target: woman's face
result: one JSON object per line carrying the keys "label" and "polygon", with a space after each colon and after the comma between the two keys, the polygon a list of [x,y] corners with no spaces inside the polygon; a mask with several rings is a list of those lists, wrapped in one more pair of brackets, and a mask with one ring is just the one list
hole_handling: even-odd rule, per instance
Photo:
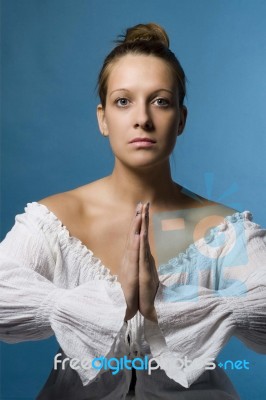
{"label": "woman's face", "polygon": [[166,160],[172,152],[178,135],[182,133],[186,118],[186,107],[180,109],[178,98],[178,88],[170,66],[163,60],[154,56],[128,54],[114,63],[109,74],[105,109],[100,105],[97,110],[100,129],[110,140],[110,144],[117,161],[132,167],[139,168],[153,166]]}

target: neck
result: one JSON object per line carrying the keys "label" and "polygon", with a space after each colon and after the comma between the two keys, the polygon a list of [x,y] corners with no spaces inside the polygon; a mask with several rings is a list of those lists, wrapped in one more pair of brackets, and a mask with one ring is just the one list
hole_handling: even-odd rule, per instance
{"label": "neck", "polygon": [[154,207],[159,208],[169,205],[175,200],[175,202],[180,191],[180,187],[172,180],[169,159],[162,165],[154,166],[151,168],[143,168],[138,170],[129,168],[125,166],[120,165],[116,162],[113,172],[108,178],[116,198],[133,206],[140,202],[144,203],[149,201]]}

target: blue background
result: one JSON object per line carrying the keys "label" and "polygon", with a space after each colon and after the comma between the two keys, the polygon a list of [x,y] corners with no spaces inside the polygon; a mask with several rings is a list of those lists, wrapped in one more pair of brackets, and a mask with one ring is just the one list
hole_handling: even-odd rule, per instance
{"label": "blue background", "polygon": [[[197,193],[241,210],[247,209],[252,211],[256,222],[266,226],[265,202],[266,198],[265,173],[266,125],[265,111],[266,97],[266,3],[262,0],[187,0],[145,0],[2,0],[2,73],[1,214],[1,234],[3,238],[14,222],[14,215],[22,212],[26,203],[85,184],[110,173],[114,164],[108,141],[99,134],[94,111],[98,101],[95,88],[98,72],[104,57],[113,48],[112,40],[127,27],[142,22],[157,22],[165,27],[170,37],[172,49],[180,59],[188,78],[188,96],[186,101],[189,111],[188,123],[184,134],[179,138],[172,160],[173,178]],[[1,344],[1,399],[33,399],[45,381],[52,366],[53,356],[58,346],[54,338],[45,341],[11,345]],[[236,370],[229,373],[242,399],[264,399],[266,388],[265,375],[266,357],[248,350],[237,339],[232,339],[218,359],[247,359],[250,363],[250,370]]]}

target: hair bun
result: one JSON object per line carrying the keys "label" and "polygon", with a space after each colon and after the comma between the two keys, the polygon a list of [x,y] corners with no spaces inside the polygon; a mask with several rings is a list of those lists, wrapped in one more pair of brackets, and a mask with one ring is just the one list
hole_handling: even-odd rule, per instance
{"label": "hair bun", "polygon": [[127,29],[126,34],[121,37],[125,38],[119,42],[125,43],[138,41],[141,40],[154,41],[158,41],[164,44],[165,47],[169,48],[169,39],[167,34],[163,28],[159,25],[154,23],[150,23],[146,24],[139,24]]}

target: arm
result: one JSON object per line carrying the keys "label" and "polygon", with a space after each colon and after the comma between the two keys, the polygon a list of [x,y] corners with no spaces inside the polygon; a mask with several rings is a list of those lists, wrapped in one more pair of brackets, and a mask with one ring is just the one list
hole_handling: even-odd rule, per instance
{"label": "arm", "polygon": [[[206,363],[214,360],[233,334],[236,335],[255,351],[266,353],[266,255],[265,232],[249,221],[247,215],[239,216],[235,220],[229,219],[224,231],[230,237],[221,245],[215,247],[215,240],[219,241],[216,230],[208,250],[210,254],[206,254],[207,244],[195,258],[196,252],[185,260],[186,268],[179,267],[184,272],[178,276],[178,269],[173,270],[173,274],[162,278],[154,302],[158,323],[145,319],[145,334],[153,355],[162,369],[164,369],[167,375],[187,388],[206,370]],[[204,262],[204,256],[206,264],[202,272],[208,282],[216,283],[216,288],[195,285],[194,275],[200,273]],[[177,360],[184,360],[185,356],[193,362],[186,367],[181,367]],[[193,261],[197,262],[195,269]]]}
{"label": "arm", "polygon": [[[37,216],[26,212],[25,214],[17,216],[15,225],[0,246],[0,338],[10,343],[47,338],[55,333],[58,342],[68,357],[82,360],[85,356],[90,360],[98,356],[112,354],[114,344],[118,334],[124,325],[124,317],[126,310],[125,301],[121,286],[118,282],[103,280],[90,280],[79,286],[69,289],[56,286],[53,279],[58,273],[56,269],[56,254],[61,257],[60,249],[54,237],[50,239],[41,228],[41,221]],[[84,385],[88,383],[100,372],[94,369],[80,369],[80,375]]]}

